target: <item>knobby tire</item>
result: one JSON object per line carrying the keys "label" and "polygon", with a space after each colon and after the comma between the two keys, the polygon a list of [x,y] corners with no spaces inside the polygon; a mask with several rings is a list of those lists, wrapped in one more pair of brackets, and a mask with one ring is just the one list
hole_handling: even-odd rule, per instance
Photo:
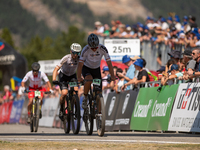
{"label": "knobby tire", "polygon": [[71,109],[72,107],[71,118],[72,126],[72,130],[74,134],[78,134],[80,130],[80,106],[79,99],[77,95],[74,95],[72,98],[71,102],[72,106]]}

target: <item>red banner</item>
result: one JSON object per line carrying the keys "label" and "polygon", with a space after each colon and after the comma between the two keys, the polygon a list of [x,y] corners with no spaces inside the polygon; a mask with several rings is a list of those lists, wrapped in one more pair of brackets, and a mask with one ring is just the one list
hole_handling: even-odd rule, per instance
{"label": "red banner", "polygon": [[7,102],[0,106],[0,124],[5,123],[9,123],[10,117],[11,112],[12,108],[13,101],[9,102]]}

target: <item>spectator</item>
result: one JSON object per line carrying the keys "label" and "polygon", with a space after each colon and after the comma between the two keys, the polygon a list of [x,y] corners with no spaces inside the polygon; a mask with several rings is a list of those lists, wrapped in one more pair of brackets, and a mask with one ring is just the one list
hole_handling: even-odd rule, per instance
{"label": "spectator", "polygon": [[[122,73],[118,72],[117,76],[118,75],[120,77],[124,78],[124,83],[126,83],[130,81],[130,80],[134,78],[135,70],[135,68],[133,64],[134,60],[133,62],[128,55],[125,55],[124,57],[123,55],[122,62],[129,67],[128,68],[126,75],[125,75]],[[129,90],[133,88],[129,85],[129,86],[126,87],[125,90]]]}
{"label": "spectator", "polygon": [[195,70],[196,71],[188,70],[188,74],[190,77],[191,78],[195,77],[200,76],[200,65],[199,67],[200,61],[200,49],[198,48],[194,49],[192,52],[192,56],[193,60],[195,60],[196,61]]}
{"label": "spectator", "polygon": [[95,26],[95,30],[92,30],[94,31],[87,33],[89,34],[93,33],[97,35],[99,35],[103,34],[104,31],[104,27],[100,21],[96,21],[94,24]]}
{"label": "spectator", "polygon": [[[104,66],[103,69],[102,75],[102,79],[109,79],[110,77],[109,70],[108,66]],[[113,88],[112,87],[112,86],[109,81],[104,80],[103,82],[102,80],[102,90],[107,89]],[[114,86],[114,85],[113,84],[113,86]]]}
{"label": "spectator", "polygon": [[3,100],[5,101],[10,99],[11,95],[10,89],[9,85],[5,85],[4,87],[4,91]]}
{"label": "spectator", "polygon": [[162,80],[160,79],[164,76],[165,72],[165,66],[162,66],[156,71],[159,72],[158,76],[158,80]]}
{"label": "spectator", "polygon": [[[181,72],[179,72],[179,68],[177,64],[172,64],[169,71],[168,72],[172,74],[168,76],[164,79],[165,78],[161,78],[164,80],[161,80],[161,84],[163,85],[167,85],[166,84],[168,80],[168,85],[170,85],[174,84],[174,80],[176,77],[178,82],[175,84],[179,84],[182,83],[182,80],[178,80],[178,78],[183,76],[183,73]],[[172,82],[169,82],[170,81]]]}
{"label": "spectator", "polygon": [[[121,88],[124,84],[124,78],[117,75],[118,79],[119,79],[115,84],[115,85],[114,89],[116,93],[120,93],[121,92]],[[121,73],[124,71],[120,68],[117,69],[117,74],[120,73]]]}
{"label": "spectator", "polygon": [[138,86],[136,85],[140,83],[140,85],[140,87],[144,87],[146,85],[142,84],[141,83],[148,82],[150,81],[147,71],[144,69],[143,68],[143,61],[142,59],[138,59],[133,63],[137,71],[138,70],[139,72],[137,76],[137,78],[135,78],[132,80],[131,80],[127,83],[126,83],[122,86],[122,90],[124,90],[124,88],[127,88],[125,87],[131,84],[134,84],[134,86]]}
{"label": "spectator", "polygon": [[196,22],[196,17],[189,15],[189,21],[191,28],[191,29],[199,27],[198,26]]}

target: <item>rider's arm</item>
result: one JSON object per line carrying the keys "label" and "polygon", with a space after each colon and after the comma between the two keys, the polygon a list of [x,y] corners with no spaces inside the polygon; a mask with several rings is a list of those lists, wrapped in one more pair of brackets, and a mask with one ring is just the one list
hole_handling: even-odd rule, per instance
{"label": "rider's arm", "polygon": [[106,61],[106,62],[108,66],[111,77],[114,77],[114,73],[112,64],[110,60]]}
{"label": "rider's arm", "polygon": [[77,79],[81,78],[82,68],[84,63],[79,61],[77,71]]}
{"label": "rider's arm", "polygon": [[52,81],[55,81],[56,79],[56,78],[58,71],[61,67],[57,66],[56,66],[53,71]]}

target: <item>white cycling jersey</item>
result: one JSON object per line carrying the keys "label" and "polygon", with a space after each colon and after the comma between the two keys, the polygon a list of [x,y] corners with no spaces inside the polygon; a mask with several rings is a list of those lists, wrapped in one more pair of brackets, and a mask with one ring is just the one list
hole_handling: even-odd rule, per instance
{"label": "white cycling jersey", "polygon": [[86,45],[83,49],[81,53],[81,55],[79,61],[80,62],[84,62],[84,65],[92,69],[96,69],[96,68],[100,67],[101,60],[103,56],[105,57],[106,61],[110,61],[110,57],[107,49],[104,45],[100,44],[99,44],[97,50],[95,52],[89,47],[91,46]]}
{"label": "white cycling jersey", "polygon": [[22,81],[22,82],[26,82],[28,79],[30,83],[29,82],[29,87],[34,88],[35,89],[43,87],[42,86],[42,79],[46,82],[50,81],[49,80],[45,73],[40,71],[39,71],[37,76],[35,76],[33,75],[33,71],[29,71],[25,76]]}
{"label": "white cycling jersey", "polygon": [[79,57],[76,58],[78,59],[73,59],[71,56],[71,54],[67,54],[69,55],[66,55],[62,58],[60,62],[60,63],[56,66],[61,67],[61,72],[67,76],[70,76],[76,73],[77,68],[79,59]]}

